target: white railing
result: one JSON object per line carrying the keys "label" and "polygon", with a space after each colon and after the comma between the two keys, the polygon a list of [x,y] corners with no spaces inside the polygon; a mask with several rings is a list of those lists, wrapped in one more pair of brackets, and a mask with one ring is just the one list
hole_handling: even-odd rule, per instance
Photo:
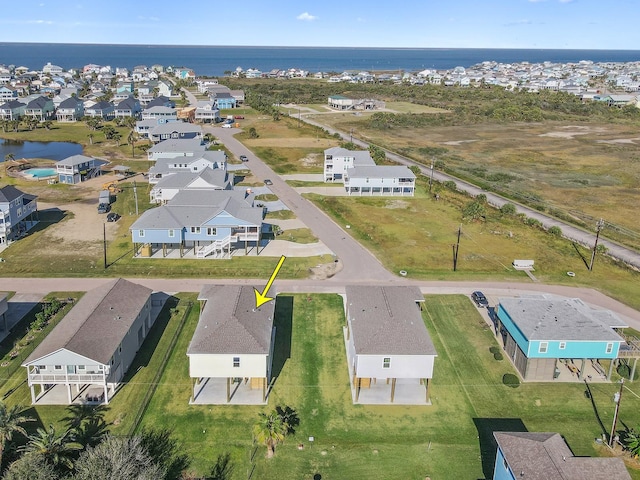
{"label": "white railing", "polygon": [[33,373],[28,374],[29,383],[59,383],[63,382],[76,383],[105,383],[105,375],[100,373],[96,374],[71,374],[59,373],[47,374],[41,373],[39,374]]}
{"label": "white railing", "polygon": [[212,253],[222,254],[224,249],[230,244],[231,240],[231,235],[223,239],[215,241],[207,246],[203,247],[197,252],[196,257],[199,258],[204,258]]}

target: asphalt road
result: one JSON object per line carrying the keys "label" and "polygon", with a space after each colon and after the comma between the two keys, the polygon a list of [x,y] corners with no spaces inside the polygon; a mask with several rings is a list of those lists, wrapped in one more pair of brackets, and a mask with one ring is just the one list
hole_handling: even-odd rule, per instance
{"label": "asphalt road", "polygon": [[250,159],[246,164],[255,176],[262,179],[272,179],[273,185],[269,187],[272,191],[327,247],[331,249],[342,264],[342,270],[332,277],[328,282],[358,282],[362,283],[393,282],[399,279],[388,272],[377,259],[364,247],[350,236],[347,229],[338,225],[323,212],[301,196],[270,168],[241,143],[232,136],[241,130],[234,128],[226,129],[221,127],[207,126],[204,130],[211,133],[221,141],[235,156],[245,155]]}

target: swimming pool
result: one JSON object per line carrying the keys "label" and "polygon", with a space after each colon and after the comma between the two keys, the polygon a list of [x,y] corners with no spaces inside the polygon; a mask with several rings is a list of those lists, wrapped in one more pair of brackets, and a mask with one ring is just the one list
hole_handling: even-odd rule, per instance
{"label": "swimming pool", "polygon": [[22,171],[22,173],[27,176],[31,176],[33,178],[44,178],[54,176],[56,175],[56,169],[52,168],[33,168]]}

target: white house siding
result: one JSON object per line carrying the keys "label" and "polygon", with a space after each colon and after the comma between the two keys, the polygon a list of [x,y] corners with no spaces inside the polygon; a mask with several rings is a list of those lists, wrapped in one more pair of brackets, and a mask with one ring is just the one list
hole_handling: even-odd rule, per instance
{"label": "white house siding", "polygon": [[[250,378],[261,378],[268,377],[268,355],[234,354],[225,355],[203,354],[189,354],[189,365],[190,377],[195,378],[231,378],[235,377]],[[240,367],[233,367],[233,359],[238,357],[240,358]]]}
{"label": "white house siding", "polygon": [[[433,378],[434,359],[434,355],[358,355],[356,358],[356,376],[362,378],[376,378],[380,379],[393,378]],[[383,368],[383,362],[384,358],[390,358],[390,364],[389,368]]]}

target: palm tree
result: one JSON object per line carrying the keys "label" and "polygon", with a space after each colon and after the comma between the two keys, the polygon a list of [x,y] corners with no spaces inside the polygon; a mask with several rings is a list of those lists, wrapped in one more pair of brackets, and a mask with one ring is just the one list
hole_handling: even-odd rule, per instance
{"label": "palm tree", "polygon": [[34,419],[28,416],[23,415],[24,409],[21,405],[15,405],[9,408],[5,405],[4,401],[0,401],[0,466],[2,462],[2,457],[5,447],[12,439],[14,434],[17,433],[27,436],[26,432],[22,425],[27,422],[34,421]]}
{"label": "palm tree", "polygon": [[131,145],[132,151],[132,157],[135,158],[135,147],[136,135],[134,130],[131,130],[127,138],[127,143]]}
{"label": "palm tree", "polygon": [[83,446],[73,440],[74,431],[71,428],[60,435],[56,434],[54,425],[50,424],[48,429],[38,428],[35,434],[29,437],[29,441],[26,446],[21,449],[26,453],[39,454],[45,457],[48,462],[55,466],[63,466],[70,470],[73,468],[73,458],[76,452],[83,449]]}
{"label": "palm tree", "polygon": [[5,155],[5,162],[13,161],[15,159],[15,155],[13,153],[9,153]]}
{"label": "palm tree", "polygon": [[93,139],[94,135],[91,133],[89,133],[88,136],[90,144],[91,146],[93,143]]}
{"label": "palm tree", "polygon": [[276,411],[272,411],[270,414],[260,413],[258,422],[253,426],[253,433],[256,440],[267,447],[267,458],[272,458],[274,455],[276,446],[284,441],[288,429],[280,416]]}
{"label": "palm tree", "polygon": [[122,137],[122,135],[118,132],[117,131],[112,135],[112,139],[115,140],[118,147],[120,146],[120,141]]}

